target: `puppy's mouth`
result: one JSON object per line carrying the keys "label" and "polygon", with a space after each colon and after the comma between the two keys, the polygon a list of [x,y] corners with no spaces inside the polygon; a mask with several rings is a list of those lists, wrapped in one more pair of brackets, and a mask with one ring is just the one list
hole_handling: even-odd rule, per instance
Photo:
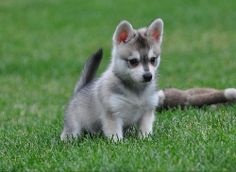
{"label": "puppy's mouth", "polygon": [[141,83],[146,83],[147,84],[152,82],[150,81],[144,81]]}
{"label": "puppy's mouth", "polygon": [[142,83],[147,84],[151,83],[152,80],[148,81],[143,80]]}

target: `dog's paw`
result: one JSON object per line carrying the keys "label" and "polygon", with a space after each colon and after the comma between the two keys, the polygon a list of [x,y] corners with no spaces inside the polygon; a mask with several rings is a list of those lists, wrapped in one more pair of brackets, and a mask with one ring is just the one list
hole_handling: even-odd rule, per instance
{"label": "dog's paw", "polygon": [[226,90],[225,88],[224,94],[227,100],[231,101],[235,101],[236,99],[236,89],[234,88],[227,88]]}
{"label": "dog's paw", "polygon": [[61,141],[75,140],[79,138],[79,133],[69,133],[63,132],[60,137]]}
{"label": "dog's paw", "polygon": [[113,142],[115,143],[120,142],[123,140],[123,137],[116,135],[110,135],[112,136],[108,136],[108,139]]}
{"label": "dog's paw", "polygon": [[144,139],[150,137],[152,134],[151,130],[150,132],[145,132],[139,131],[138,136],[140,139]]}

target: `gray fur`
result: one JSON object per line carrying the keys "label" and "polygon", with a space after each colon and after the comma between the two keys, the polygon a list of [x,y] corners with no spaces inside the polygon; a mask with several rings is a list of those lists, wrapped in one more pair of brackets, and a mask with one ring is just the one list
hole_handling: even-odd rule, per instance
{"label": "gray fur", "polygon": [[147,39],[146,38],[145,39],[146,35],[142,35],[141,33],[136,33],[138,34],[134,36],[138,37],[135,39],[137,39],[134,46],[137,48],[135,49],[141,49],[139,50],[144,49],[149,49],[150,47],[150,46]]}
{"label": "gray fur", "polygon": [[75,90],[74,88],[74,92],[76,92],[78,91],[86,85],[93,80],[100,63],[102,58],[103,50],[101,49],[99,49],[96,53],[91,56],[87,61],[82,72],[81,77],[77,84],[76,85]]}
{"label": "gray fur", "polygon": [[[126,21],[121,22],[117,27],[113,37],[113,42],[112,61],[107,70],[97,80],[93,80],[97,68],[101,58],[101,52],[96,55],[92,56],[86,64],[80,80],[75,92],[69,103],[65,113],[64,128],[60,138],[63,140],[72,137],[78,138],[83,130],[93,133],[102,131],[106,137],[114,139],[114,141],[119,140],[123,138],[123,129],[138,124],[140,137],[145,137],[152,133],[152,126],[154,119],[154,113],[156,106],[158,103],[158,98],[156,95],[156,73],[160,60],[159,58],[157,65],[153,66],[149,61],[152,56],[160,54],[161,37],[157,39],[152,37],[152,32],[160,31],[160,35],[162,35],[163,29],[163,23],[161,19],[157,19],[147,28],[137,30],[133,29],[131,24]],[[134,57],[140,59],[140,63],[137,67],[131,68],[128,67],[128,63],[129,59]],[[153,76],[151,81],[144,83],[143,76],[147,67]],[[123,37],[121,36],[124,32],[127,37]]]}

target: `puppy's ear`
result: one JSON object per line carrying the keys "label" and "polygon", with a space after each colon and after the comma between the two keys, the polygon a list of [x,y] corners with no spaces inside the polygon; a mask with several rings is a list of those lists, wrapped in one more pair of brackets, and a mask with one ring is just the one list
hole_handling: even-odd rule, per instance
{"label": "puppy's ear", "polygon": [[163,19],[157,18],[159,19],[154,20],[149,26],[147,30],[147,36],[153,40],[155,41],[153,42],[157,42],[161,43],[162,41],[163,30],[164,24],[162,20]]}
{"label": "puppy's ear", "polygon": [[131,36],[133,33],[133,28],[131,24],[127,21],[121,21],[118,25],[114,33],[113,38],[113,42],[117,44],[126,43],[130,40]]}

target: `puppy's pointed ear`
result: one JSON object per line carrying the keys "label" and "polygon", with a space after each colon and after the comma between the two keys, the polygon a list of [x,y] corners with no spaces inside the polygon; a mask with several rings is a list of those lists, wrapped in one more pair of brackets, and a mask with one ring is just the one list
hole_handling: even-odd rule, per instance
{"label": "puppy's pointed ear", "polygon": [[129,41],[131,36],[133,32],[133,28],[131,24],[127,21],[121,21],[118,25],[114,33],[113,38],[113,42],[117,44],[126,43]]}
{"label": "puppy's pointed ear", "polygon": [[149,26],[147,30],[147,34],[149,38],[150,38],[156,42],[157,42],[161,43],[162,41],[163,30],[164,24],[162,20],[163,19],[157,18],[159,19],[154,20]]}

